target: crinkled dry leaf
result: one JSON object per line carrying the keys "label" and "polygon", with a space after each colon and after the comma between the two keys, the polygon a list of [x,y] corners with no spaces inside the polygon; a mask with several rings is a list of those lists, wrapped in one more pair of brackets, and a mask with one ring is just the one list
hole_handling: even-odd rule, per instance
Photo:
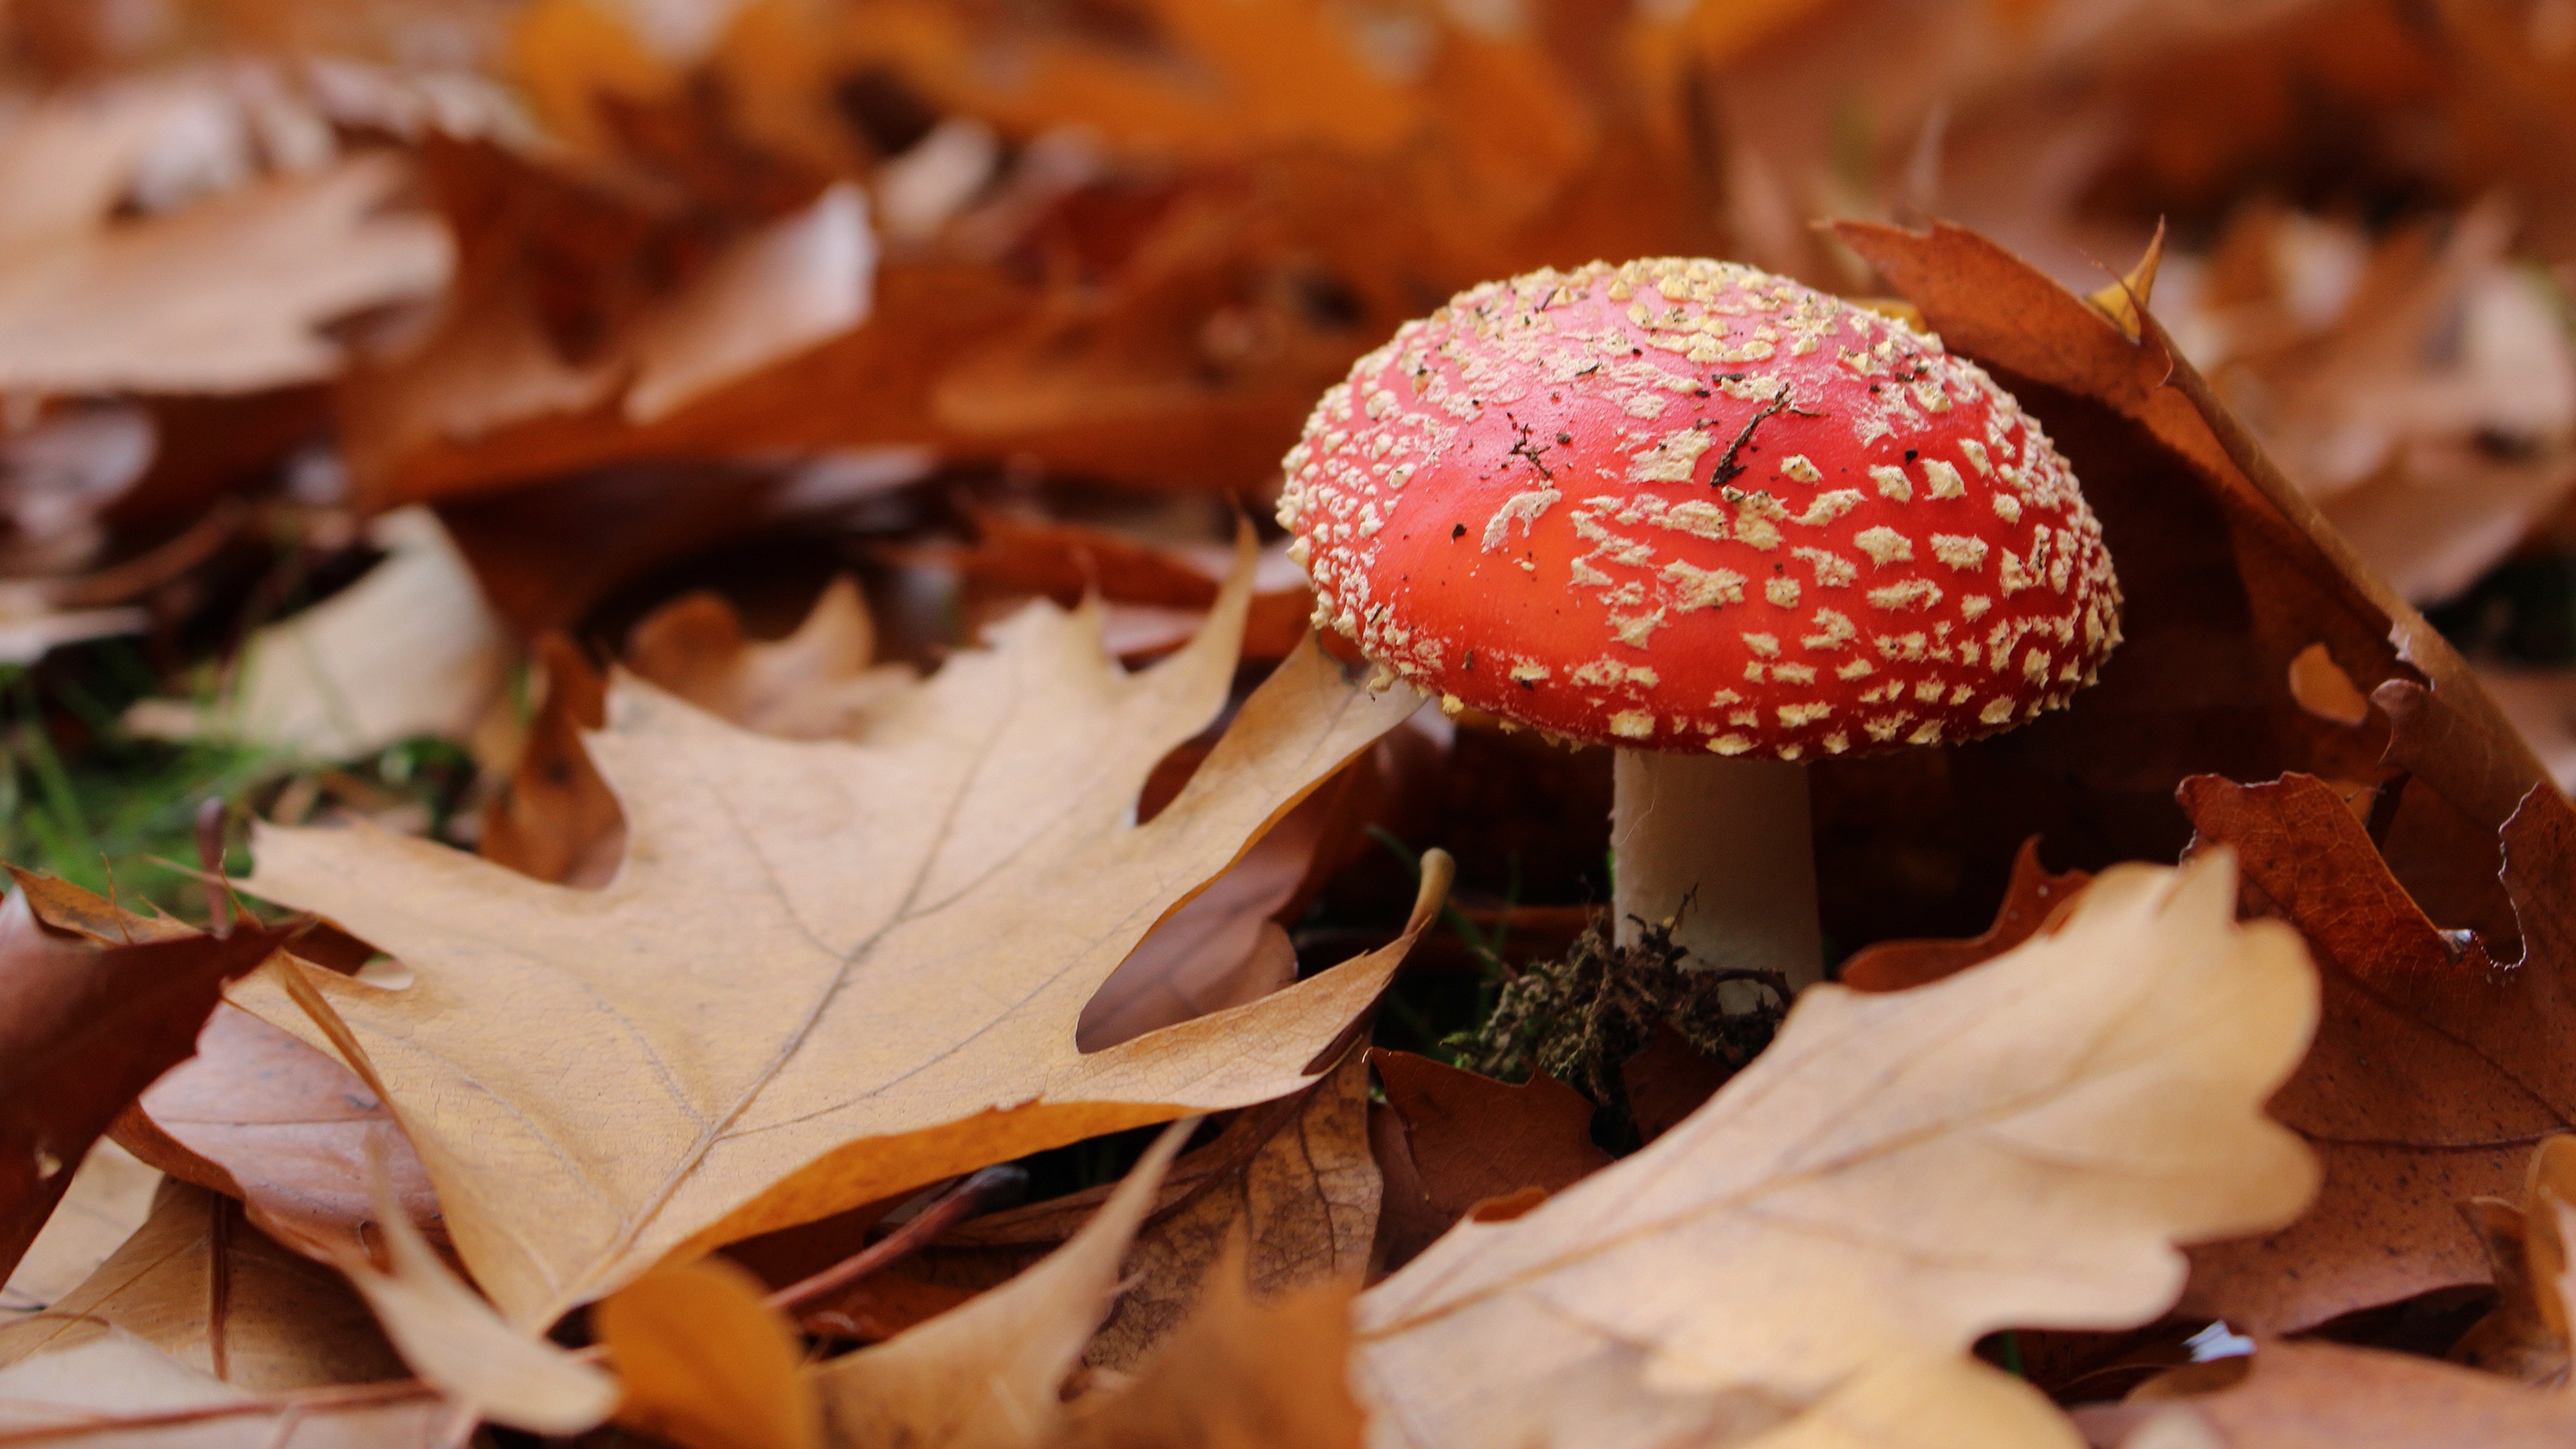
{"label": "crinkled dry leaf", "polygon": [[1133,1384],[1077,1401],[1059,1449],[1361,1449],[1364,1419],[1348,1384],[1354,1279],[1310,1285],[1266,1301],[1255,1295],[1247,1275],[1245,1238],[1237,1231],[1212,1265],[1193,1312],[1143,1366]]}
{"label": "crinkled dry leaf", "polygon": [[[2189,841],[2189,823],[2170,802],[2175,783],[2195,773],[2264,780],[2291,770],[2372,786],[2402,770],[2412,777],[2389,845],[2410,889],[2446,873],[2466,882],[2488,916],[2505,910],[2473,855],[2546,774],[2449,645],[2357,558],[2173,349],[2151,313],[2134,343],[2097,310],[1990,242],[1950,227],[1919,234],[1852,223],[1838,233],[1898,284],[1950,347],[1993,369],[2071,460],[2121,562],[2124,643],[2100,680],[2061,717],[1931,758],[1815,763],[1821,895],[1829,930],[1855,938],[1966,933],[1955,882],[1981,880],[2000,891],[2013,849],[2034,832],[2081,851],[2080,862],[2169,857]],[[2317,647],[2378,708],[2357,723],[2309,712],[2290,685],[2292,664]]]}
{"label": "crinkled dry leaf", "polygon": [[2536,1386],[2563,1386],[2569,1377],[2571,1296],[2576,1284],[2568,1275],[2570,1234],[2576,1228],[2576,1137],[2558,1135],[2544,1140],[2533,1152],[2520,1202],[2487,1197],[2459,1205],[2488,1254],[2497,1294],[2496,1304],[2452,1346],[2445,1356],[2452,1361]]}
{"label": "crinkled dry leaf", "polygon": [[2362,556],[2405,598],[2429,603],[2453,596],[2493,564],[2576,483],[2576,354],[2552,287],[2507,258],[2514,226],[2503,199],[2493,197],[2461,216],[2438,247],[2423,228],[2403,229],[2376,245],[2356,230],[2259,206],[2249,208],[2218,243],[2200,304],[2174,323],[2197,346],[2193,357]]}
{"label": "crinkled dry leaf", "polygon": [[2205,841],[2236,853],[2251,899],[2304,933],[2323,978],[2323,1010],[2315,1044],[2273,1109],[2317,1148],[2324,1167],[2323,1191],[2305,1217],[2274,1234],[2196,1249],[2188,1304],[2254,1334],[2289,1334],[2347,1312],[2486,1277],[2486,1258],[2456,1204],[2519,1191],[2530,1145],[2576,1119],[2576,1077],[2562,1045],[2575,1015],[2561,897],[2575,865],[2576,811],[2544,785],[2507,828],[2506,881],[2525,922],[2526,957],[2500,971],[2476,938],[2438,929],[2395,880],[2337,789],[2309,777],[2247,787],[2207,777],[2186,782],[2181,795]]}
{"label": "crinkled dry leaf", "polygon": [[2576,786],[2576,670],[2517,668],[2481,665],[2477,670],[2479,681],[2543,763],[2554,782],[2564,791]]}
{"label": "crinkled dry leaf", "polygon": [[2039,1396],[1965,1357],[1976,1336],[2001,1326],[2118,1327],[2151,1320],[2182,1287],[2181,1242],[2259,1228],[2292,1217],[2314,1190],[2311,1157],[2259,1107],[2295,1064],[2315,1020],[2315,979],[2294,934],[2274,923],[2235,924],[2233,869],[2215,856],[2178,871],[2123,865],[2094,880],[2059,931],[1940,983],[1882,996],[1818,986],[1802,996],[1773,1045],[1701,1110],[1655,1143],[1507,1223],[1465,1223],[1361,1300],[1357,1381],[1381,1445],[1737,1443],[1879,1442],[1897,1437],[1885,1426],[1941,1424],[1944,1443],[2072,1442]]}
{"label": "crinkled dry leaf", "polygon": [[165,1180],[147,1222],[88,1279],[42,1314],[0,1330],[0,1366],[68,1349],[116,1329],[131,1334],[183,1364],[238,1387],[263,1392],[402,1378],[404,1366],[376,1328],[366,1306],[334,1271],[282,1247],[250,1225],[233,1200],[185,1183]]}
{"label": "crinkled dry leaf", "polygon": [[[1246,1110],[1212,1142],[1178,1161],[1165,1180],[1152,1212],[1123,1258],[1123,1293],[1082,1356],[1094,1368],[1132,1370],[1190,1315],[1231,1238],[1247,1233],[1251,1246],[1244,1270],[1257,1290],[1273,1295],[1366,1273],[1380,1213],[1381,1180],[1367,1141],[1368,1075],[1356,1047],[1333,1070],[1299,1095]],[[1007,1281],[1075,1234],[1109,1192],[1101,1187],[975,1220],[943,1236],[910,1276],[882,1275],[860,1285],[857,1305],[881,1322],[904,1306],[901,1299],[875,1299],[870,1284],[983,1287]]]}
{"label": "crinkled dry leaf", "polygon": [[1063,1421],[1060,1387],[1082,1356],[1083,1346],[1107,1315],[1119,1287],[1119,1266],[1187,1133],[1185,1123],[1167,1129],[1079,1232],[1056,1251],[1008,1283],[889,1341],[810,1369],[804,1380],[822,1403],[828,1441],[840,1449],[899,1444],[928,1449],[1032,1449],[1049,1441]]}
{"label": "crinkled dry leaf", "polygon": [[[985,652],[966,652],[883,708],[857,742],[784,742],[746,734],[638,684],[611,693],[608,731],[589,742],[628,819],[626,863],[603,890],[572,891],[376,829],[259,831],[254,890],[315,908],[413,968],[418,984],[395,992],[332,976],[312,983],[342,1020],[429,1168],[459,1253],[514,1322],[539,1325],[620,1285],[678,1247],[750,1237],[1065,1140],[1285,1094],[1381,989],[1410,939],[1257,1002],[1084,1056],[1072,1027],[1089,995],[1148,930],[1299,796],[1412,710],[1409,694],[1368,695],[1311,646],[1255,694],[1179,799],[1141,827],[1125,823],[1152,763],[1200,728],[1227,695],[1247,588],[1240,573],[1207,630],[1181,656],[1131,677],[1099,654],[1096,615],[1032,606]],[[236,999],[288,1030],[316,1031],[283,995],[261,986]]]}
{"label": "crinkled dry leaf", "polygon": [[[881,276],[867,322],[690,401],[646,424],[633,423],[607,399],[607,384],[585,372],[567,379],[521,297],[497,297],[461,317],[436,345],[391,367],[356,372],[345,388],[342,417],[350,465],[361,503],[372,508],[457,496],[618,462],[937,442],[947,435],[930,414],[928,397],[941,363],[1022,312],[1029,294],[1020,285],[984,267],[911,267]],[[497,372],[534,398],[495,402]]]}
{"label": "crinkled dry leaf", "polygon": [[855,581],[844,574],[827,586],[795,633],[774,642],[748,641],[732,606],[716,593],[693,593],[662,606],[636,625],[627,638],[626,665],[639,677],[712,714],[760,734],[793,739],[843,738],[856,732],[871,706],[890,698],[913,679],[912,670],[900,665],[875,666],[874,627]]}

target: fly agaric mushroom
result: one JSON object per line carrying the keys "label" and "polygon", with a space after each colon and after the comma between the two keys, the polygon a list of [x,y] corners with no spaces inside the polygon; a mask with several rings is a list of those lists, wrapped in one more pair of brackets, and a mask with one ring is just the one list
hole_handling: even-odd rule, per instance
{"label": "fly agaric mushroom", "polygon": [[1316,589],[1316,620],[1455,712],[1472,707],[1562,738],[1615,747],[1614,914],[1622,946],[1664,921],[1698,966],[1780,971],[1795,989],[1822,975],[1804,760],[1958,742],[2019,726],[2089,682],[2118,640],[2118,589],[2096,520],[2042,429],[1985,372],[1904,323],[1737,263],[1664,258],[1532,274],[1468,290],[1364,358],[1320,402],[1288,456],[1279,514]]}

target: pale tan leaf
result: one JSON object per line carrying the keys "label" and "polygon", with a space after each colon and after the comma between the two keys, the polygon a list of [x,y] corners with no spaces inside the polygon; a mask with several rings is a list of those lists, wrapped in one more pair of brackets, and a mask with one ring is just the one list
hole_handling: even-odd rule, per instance
{"label": "pale tan leaf", "polygon": [[[101,1141],[83,1158],[67,1191],[0,1291],[0,1325],[5,1325],[25,1313],[48,1307],[79,1286],[140,1227],[149,1215],[162,1175],[112,1141]],[[0,1340],[5,1340],[8,1328],[0,1327]]]}
{"label": "pale tan leaf", "polygon": [[840,738],[854,731],[873,705],[896,694],[914,676],[901,665],[874,666],[875,630],[855,581],[843,575],[827,586],[795,633],[774,642],[748,641],[733,608],[713,593],[692,594],[666,604],[638,623],[628,637],[626,663],[638,676],[707,711],[757,733],[792,739]]}
{"label": "pale tan leaf", "polygon": [[749,1272],[719,1257],[659,1266],[601,1303],[591,1318],[625,1388],[618,1420],[691,1449],[814,1449],[820,1432],[814,1391],[799,1379],[805,1347],[790,1324],[765,1302],[766,1290]]}
{"label": "pale tan leaf", "polygon": [[149,700],[130,710],[126,723],[138,733],[171,739],[213,735],[337,759],[366,754],[416,734],[469,736],[502,695],[510,656],[506,637],[447,533],[426,509],[408,509],[379,518],[370,528],[373,540],[391,552],[357,583],[301,614],[258,632],[248,644],[233,697],[210,710],[178,701]]}
{"label": "pale tan leaf", "polygon": [[379,211],[408,173],[390,154],[354,158],[315,175],[274,178],[180,211],[94,231],[57,234],[0,253],[0,387],[43,392],[246,392],[327,378],[340,366],[340,349],[315,329],[349,313],[429,294],[445,283],[452,251],[444,230],[428,217]]}
{"label": "pale tan leaf", "polygon": [[540,1434],[569,1436],[603,1422],[618,1402],[618,1384],[601,1370],[505,1322],[447,1267],[407,1215],[398,1209],[380,1173],[374,1187],[387,1264],[381,1267],[362,1253],[346,1249],[339,1254],[339,1266],[365,1298],[403,1358],[421,1379],[490,1421]]}
{"label": "pale tan leaf", "polygon": [[823,1405],[829,1442],[837,1449],[869,1449],[899,1445],[925,1449],[1033,1449],[1053,1436],[1064,1420],[1058,1390],[1112,1305],[1125,1255],[1187,1133],[1186,1123],[1166,1130],[1078,1234],[1045,1259],[1009,1282],[882,1345],[846,1356],[813,1370],[808,1379]]}
{"label": "pale tan leaf", "polygon": [[[2104,1329],[2149,1321],[2176,1299],[2186,1269],[2176,1244],[2280,1225],[2305,1206],[2318,1180],[2313,1158],[2260,1108],[2297,1062],[2317,1017],[2317,982],[2297,934],[2273,921],[2236,925],[2233,859],[2217,852],[2181,870],[2116,866],[2079,896],[2061,930],[1933,985],[1877,996],[1811,987],[1770,1049],[1665,1137],[1508,1223],[1463,1223],[1362,1300],[1358,1383],[1381,1445],[1648,1444],[1686,1433],[1726,1445],[1776,1430],[1816,1443],[1908,1442],[1828,1429],[1837,1422],[1913,1425],[1924,1443],[1978,1444],[1964,1416],[1996,1401],[1990,1375],[1963,1352],[1981,1333],[2007,1325]],[[1902,1413],[1878,1407],[1893,1366],[1904,1366]]]}
{"label": "pale tan leaf", "polygon": [[[533,1326],[616,1289],[671,1252],[789,1226],[988,1163],[1101,1132],[1283,1096],[1382,989],[1411,938],[1256,1002],[1084,1055],[1073,1026],[1088,997],[1157,921],[1226,866],[1268,822],[1419,703],[1401,691],[1371,696],[1310,644],[1257,691],[1177,800],[1141,827],[1128,820],[1154,762],[1200,729],[1227,697],[1249,588],[1241,568],[1200,639],[1156,668],[1128,675],[1100,653],[1097,613],[1036,605],[877,711],[857,741],[801,743],[752,736],[632,682],[618,687],[592,751],[628,819],[626,861],[596,892],[553,887],[444,848],[373,829],[258,831],[255,891],[327,916],[414,968],[417,984],[397,992],[330,975],[314,981],[429,1167],[459,1254],[513,1322]],[[241,988],[239,1003],[310,1040],[325,1035],[267,979]],[[1426,925],[1437,878],[1411,926]]]}
{"label": "pale tan leaf", "polygon": [[117,1328],[92,1340],[0,1369],[0,1433],[86,1449],[274,1449],[291,1441],[295,1449],[430,1449],[450,1442],[456,1417],[451,1407],[431,1395],[398,1387],[324,1399],[286,1395],[259,1395],[200,1373]]}
{"label": "pale tan leaf", "polygon": [[95,1271],[46,1313],[0,1330],[0,1366],[69,1348],[115,1328],[129,1333],[194,1369],[251,1391],[266,1391],[401,1378],[404,1369],[360,1301],[334,1271],[275,1243],[244,1220],[239,1204],[199,1187],[165,1180],[147,1222]]}

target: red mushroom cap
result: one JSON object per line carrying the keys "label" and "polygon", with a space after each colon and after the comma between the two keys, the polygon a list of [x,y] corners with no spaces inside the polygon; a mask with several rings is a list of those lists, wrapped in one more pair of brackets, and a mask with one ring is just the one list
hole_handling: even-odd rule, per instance
{"label": "red mushroom cap", "polygon": [[1280,517],[1317,589],[1317,618],[1454,711],[1469,705],[1565,736],[1624,747],[1805,757],[1955,741],[2004,730],[2068,700],[2117,644],[2119,591],[2095,520],[2042,429],[1976,365],[1947,355],[1937,338],[1790,281],[1730,262],[1663,259],[1532,274],[1466,291],[1428,318],[1408,323],[1323,397],[1286,462]]}

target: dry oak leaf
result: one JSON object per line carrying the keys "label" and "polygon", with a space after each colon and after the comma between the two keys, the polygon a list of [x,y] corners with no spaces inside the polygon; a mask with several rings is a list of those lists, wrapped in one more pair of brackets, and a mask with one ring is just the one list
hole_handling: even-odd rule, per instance
{"label": "dry oak leaf", "polygon": [[1120,1265],[1189,1129],[1185,1122],[1166,1129],[1089,1222],[1060,1249],[1010,1282],[888,1342],[818,1366],[806,1376],[823,1408],[827,1441],[837,1449],[869,1449],[897,1445],[926,1449],[1031,1449],[1046,1442],[1064,1422],[1059,1391],[1090,1337],[1108,1315],[1120,1281]]}
{"label": "dry oak leaf", "polygon": [[[399,1206],[380,1164],[371,1163],[371,1189],[382,1256],[356,1246],[332,1244],[336,1264],[367,1302],[395,1348],[425,1386],[449,1398],[472,1417],[546,1436],[576,1435],[605,1421],[619,1400],[618,1384],[605,1372],[532,1333],[511,1326],[455,1274]],[[299,1001],[320,1010],[308,986],[294,987]],[[281,955],[286,970],[301,969]]]}
{"label": "dry oak leaf", "polygon": [[452,1408],[408,1382],[296,1393],[257,1394],[191,1368],[121,1329],[111,1329],[96,1339],[0,1369],[0,1443],[29,1442],[94,1449],[277,1449],[291,1443],[294,1449],[445,1449],[459,1431]]}
{"label": "dry oak leaf", "polygon": [[284,1242],[320,1253],[330,1241],[356,1243],[373,1215],[365,1175],[369,1152],[377,1154],[407,1215],[418,1224],[435,1225],[440,1209],[425,1171],[388,1107],[338,1059],[227,1003],[218,1006],[197,1039],[197,1054],[157,1080],[113,1126],[113,1136],[137,1156],[172,1176],[244,1201],[252,1221]]}
{"label": "dry oak leaf", "polygon": [[[1300,1094],[1242,1112],[1214,1141],[1180,1159],[1166,1176],[1152,1213],[1125,1254],[1120,1271],[1125,1291],[1082,1355],[1093,1368],[1132,1370],[1192,1313],[1230,1240],[1248,1234],[1249,1255],[1233,1269],[1266,1296],[1367,1273],[1379,1218],[1382,1180],[1368,1140],[1368,1073],[1363,1051],[1355,1045],[1334,1068]],[[917,1260],[922,1278],[881,1274],[860,1284],[859,1300],[882,1323],[901,1302],[869,1302],[869,1285],[987,1288],[1006,1281],[1072,1237],[1110,1193],[1103,1187],[979,1218],[952,1230]]]}
{"label": "dry oak leaf", "polygon": [[854,579],[842,574],[825,588],[795,632],[777,641],[748,641],[735,609],[713,592],[693,593],[660,607],[637,624],[627,638],[626,663],[638,676],[719,717],[762,734],[791,739],[841,738],[860,726],[869,709],[913,680],[912,670],[900,664],[875,665],[875,627]]}
{"label": "dry oak leaf", "polygon": [[[392,1185],[414,1221],[434,1222],[439,1210],[426,1175],[390,1113],[357,1076],[331,1056],[227,1003],[219,1003],[196,1038],[196,1053],[164,1073],[115,1119],[109,1134],[123,1149],[170,1176],[243,1201],[253,1222],[288,1245],[327,1259],[329,1241],[355,1242],[373,1214],[364,1177],[368,1151],[379,1154]],[[137,915],[67,882],[16,871],[31,908],[43,925],[106,945],[182,939],[198,934],[177,920]],[[313,937],[297,948],[313,955]]]}
{"label": "dry oak leaf", "polygon": [[1371,1112],[1371,1138],[1386,1181],[1380,1233],[1386,1269],[1409,1261],[1480,1203],[1532,1189],[1557,1193],[1612,1162],[1589,1134],[1595,1105],[1571,1088],[1540,1073],[1524,1084],[1511,1085],[1410,1053],[1380,1049],[1370,1055],[1387,1100]]}
{"label": "dry oak leaf", "polygon": [[2576,1396],[2517,1385],[2508,1380],[2413,1355],[2302,1341],[2263,1344],[2243,1381],[2215,1393],[2173,1400],[2135,1398],[2121,1405],[2083,1409],[2077,1415],[2096,1443],[2128,1449],[2445,1449],[2472,1444],[2480,1449],[2560,1449],[2576,1438]]}
{"label": "dry oak leaf", "polygon": [[0,251],[0,388],[41,392],[244,393],[327,378],[338,370],[342,353],[317,328],[350,313],[429,295],[445,283],[451,266],[449,237],[435,219],[381,210],[410,177],[407,165],[391,154],[358,156],[309,175],[280,176],[180,211],[129,223],[47,237]]}
{"label": "dry oak leaf", "polygon": [[2311,1211],[2277,1233],[2196,1249],[2188,1305],[2258,1336],[2288,1335],[2351,1311],[2487,1278],[2486,1256],[2456,1205],[2520,1190],[2531,1145],[2576,1123],[2576,1078],[2563,1045],[2576,1012],[2561,894],[2576,873],[2576,811],[2546,786],[2534,791],[2507,827],[2505,879],[2523,918],[2527,947],[2521,963],[2500,969],[2477,938],[2441,930],[2403,890],[2334,786],[2295,774],[2254,787],[2206,777],[2186,781],[2180,794],[2205,843],[2228,846],[2239,857],[2250,897],[2302,931],[2322,974],[2323,1012],[2315,1044],[2273,1109],[2320,1152],[2324,1185]]}
{"label": "dry oak leaf", "polygon": [[1120,1289],[1119,1266],[1193,1123],[1167,1129],[1068,1242],[1010,1282],[877,1346],[799,1370],[794,1328],[765,1301],[760,1283],[744,1271],[706,1262],[657,1266],[601,1303],[597,1318],[605,1341],[628,1381],[624,1418],[692,1449],[808,1449],[819,1440],[837,1449],[1031,1449],[1050,1440],[1063,1423],[1061,1388]]}
{"label": "dry oak leaf", "polygon": [[142,1089],[192,1051],[200,1028],[218,1001],[223,980],[251,970],[283,941],[282,934],[245,926],[224,939],[198,934],[105,947],[53,933],[40,923],[23,886],[0,905],[0,1277],[15,1267],[68,1187],[84,1154]]}
{"label": "dry oak leaf", "polygon": [[[665,1256],[815,1219],[958,1172],[1102,1132],[1282,1096],[1376,998],[1412,937],[1256,1002],[1084,1055],[1073,1027],[1085,1001],[1153,925],[1228,864],[1264,826],[1419,703],[1404,692],[1367,693],[1310,644],[1257,691],[1178,800],[1142,826],[1127,821],[1154,761],[1202,728],[1226,700],[1248,591],[1245,569],[1192,646],[1150,670],[1127,675],[1101,653],[1098,612],[1036,605],[883,707],[851,743],[776,741],[740,731],[642,685],[620,683],[590,750],[628,819],[626,861],[597,892],[547,885],[454,851],[376,829],[258,831],[252,891],[318,910],[412,967],[417,983],[397,992],[318,973],[312,984],[430,1167],[454,1244],[478,1282],[517,1324],[540,1325],[623,1284]],[[321,1034],[269,976],[240,990],[241,1005],[311,1040]]]}
{"label": "dry oak leaf", "polygon": [[[2444,914],[2488,929],[2509,911],[2488,864],[2475,858],[2547,772],[2453,648],[2363,561],[2221,403],[2149,313],[2134,341],[2097,310],[1982,236],[1941,225],[1924,234],[1846,223],[1839,234],[1895,282],[1952,349],[1987,365],[2038,416],[2084,477],[2087,496],[2120,546],[2126,641],[2116,662],[2058,723],[1944,755],[1955,786],[1926,783],[1947,811],[1914,816],[1928,837],[1966,833],[1999,870],[2010,847],[2035,829],[2068,840],[2068,819],[2080,821],[2097,858],[2162,858],[2188,841],[2188,822],[2166,805],[2178,781],[2196,773],[2265,780],[2290,770],[2374,784],[2401,771],[2411,776],[2385,845],[2399,877],[2422,897],[2455,893]],[[2318,646],[2376,710],[2327,719],[2306,709],[2288,680],[2295,662]],[[1898,895],[1905,887],[1883,864],[1902,842],[1876,826],[1889,812],[1876,801],[1839,831],[1877,849],[1842,849],[1836,875]],[[1846,883],[1839,905],[1847,914],[1875,900]],[[1826,791],[1852,770],[1826,764],[1815,775]]]}
{"label": "dry oak leaf", "polygon": [[2038,836],[2026,840],[2014,861],[2012,875],[1992,926],[1979,936],[1963,940],[1935,939],[1879,942],[1863,948],[1845,961],[1835,978],[1855,990],[1877,992],[1900,990],[1941,979],[2022,944],[2040,931],[2092,878],[2085,870],[2049,873],[2038,859]]}
{"label": "dry oak leaf", "polygon": [[1652,1144],[1507,1223],[1465,1222],[1360,1300],[1356,1381],[1378,1446],[1735,1444],[2073,1444],[2073,1432],[2036,1391],[1967,1357],[1978,1335],[2006,1325],[2109,1329],[2153,1320],[2182,1288],[2184,1261],[2173,1245],[2282,1223],[2309,1199],[2316,1168],[2297,1138],[2261,1115],[2261,1104],[2294,1067],[2316,1018],[2316,978],[2294,933],[2275,923],[2236,924],[2234,869],[2218,854],[2180,870],[2124,864],[2094,880],[2059,931],[1937,984],[1878,996],[1822,985],[1803,993],[1774,1044],[1691,1117]]}
{"label": "dry oak leaf", "polygon": [[239,1203],[201,1188],[165,1179],[146,1223],[87,1279],[44,1313],[0,1329],[0,1367],[68,1349],[120,1329],[199,1371],[241,1388],[263,1392],[403,1378],[405,1370],[363,1303],[334,1271],[286,1249],[244,1221]]}
{"label": "dry oak leaf", "polygon": [[1079,1400],[1058,1449],[1361,1449],[1364,1418],[1347,1382],[1352,1333],[1349,1308],[1357,1280],[1310,1285],[1268,1302],[1255,1296],[1246,1272],[1246,1241],[1238,1231],[1215,1264],[1194,1312],[1144,1366],[1132,1385]]}
{"label": "dry oak leaf", "polygon": [[2459,1205],[2487,1250],[2497,1293],[2497,1303],[2444,1355],[2451,1361],[2530,1384],[2557,1387],[2569,1381],[2572,1294],[2576,1294],[2576,1278],[2569,1277],[2569,1239],[2576,1231],[2576,1136],[2560,1135],[2546,1139],[2533,1152],[2520,1202],[2484,1197]]}

